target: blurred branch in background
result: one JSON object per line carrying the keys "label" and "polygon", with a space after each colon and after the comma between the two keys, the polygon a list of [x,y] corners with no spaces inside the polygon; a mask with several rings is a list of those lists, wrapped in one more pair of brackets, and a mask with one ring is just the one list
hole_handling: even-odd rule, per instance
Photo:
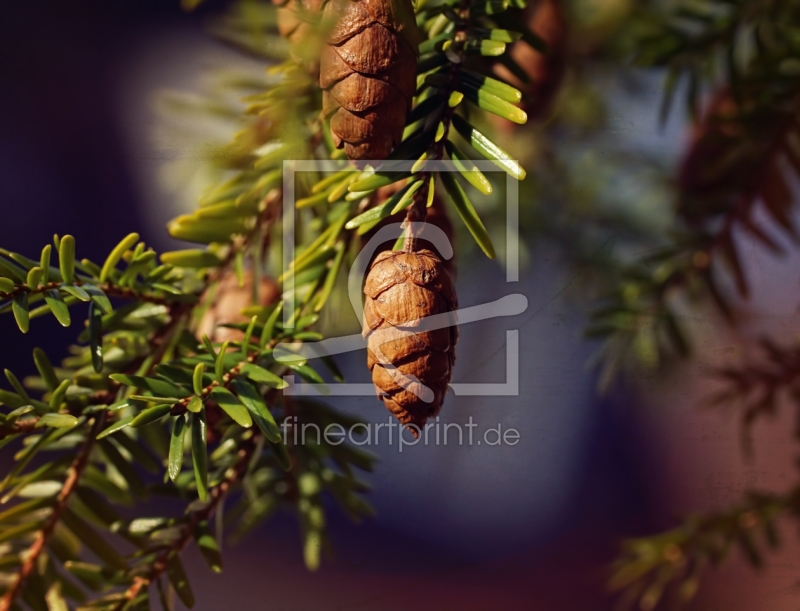
{"label": "blurred branch in background", "polygon": [[723,513],[692,517],[679,527],[658,535],[624,542],[624,551],[617,562],[618,568],[608,584],[613,591],[623,591],[619,606],[626,608],[636,605],[644,611],[650,611],[662,603],[667,606],[689,602],[696,595],[703,574],[708,568],[717,566],[737,548],[743,552],[753,567],[759,568],[762,564],[763,547],[774,548],[779,545],[778,530],[779,519],[788,516],[800,518],[800,488],[783,495],[748,493],[740,506]]}
{"label": "blurred branch in background", "polygon": [[[671,347],[686,355],[690,344],[679,324],[686,297],[709,296],[733,324],[737,319],[735,294],[746,299],[750,293],[750,285],[737,242],[749,235],[776,256],[786,253],[781,237],[796,244],[799,238],[793,222],[796,206],[790,183],[796,179],[800,163],[798,124],[800,38],[796,37],[800,5],[795,2],[746,1],[728,2],[704,0],[680,4],[668,13],[646,11],[633,23],[635,55],[638,65],[667,70],[662,118],[667,116],[672,100],[682,88],[690,115],[695,118],[691,143],[683,156],[676,183],[677,197],[673,245],[649,260],[628,268],[625,283],[594,317],[593,333],[606,338],[605,354],[613,370],[622,359],[623,345],[635,348],[640,360]],[[689,601],[695,594],[701,573],[708,564],[717,564],[737,545],[755,567],[761,563],[754,535],[763,530],[771,547],[777,545],[775,519],[780,516],[798,518],[797,491],[782,496],[748,492],[742,506],[727,513],[697,517],[679,529],[628,543],[611,584],[614,589],[626,589],[622,603],[653,610],[672,586],[675,600]],[[795,404],[796,352],[765,339],[761,351],[742,366],[722,369],[725,387],[710,401],[715,404],[730,403],[741,407],[745,435],[758,415],[774,413],[779,391],[785,390]]]}
{"label": "blurred branch in background", "polygon": [[751,358],[741,366],[729,366],[716,372],[722,382],[722,388],[708,398],[708,406],[728,406],[741,412],[741,419],[743,443],[746,451],[752,451],[750,440],[751,428],[759,418],[776,416],[779,403],[782,398],[788,398],[795,406],[798,411],[798,422],[794,432],[795,438],[800,439],[800,362],[800,348],[796,346],[781,346],[766,338],[760,342],[760,350],[755,353],[762,358]]}
{"label": "blurred branch in background", "polygon": [[[664,109],[668,109],[680,83],[685,83],[686,103],[697,118],[690,145],[683,158],[677,182],[676,222],[672,230],[671,244],[657,255],[626,270],[624,287],[596,312],[592,333],[608,339],[607,357],[612,372],[632,346],[647,360],[663,350],[675,349],[684,354],[689,344],[679,324],[678,297],[706,295],[731,319],[736,318],[726,281],[730,277],[742,298],[748,296],[748,284],[737,242],[738,231],[752,235],[776,255],[784,252],[775,230],[797,241],[797,234],[792,222],[794,200],[787,181],[796,175],[800,153],[797,114],[800,81],[794,68],[799,42],[790,24],[796,22],[799,8],[793,3],[704,1],[684,4],[669,14],[644,13],[633,26],[641,28],[636,42],[636,62],[643,67],[667,68]],[[755,217],[760,208],[773,223],[767,228]],[[705,103],[700,100],[704,91],[711,97]],[[707,107],[702,113],[696,110],[700,105]]]}
{"label": "blurred branch in background", "polygon": [[[623,1],[599,5],[578,0],[566,3],[540,2],[528,18],[546,42],[554,44],[555,55],[538,56],[526,66],[542,85],[560,81],[555,103],[540,115],[532,113],[538,124],[515,130],[514,138],[525,135],[524,145],[508,145],[532,167],[533,180],[522,184],[523,198],[531,202],[526,224],[538,237],[561,245],[565,257],[578,269],[581,289],[595,295],[586,336],[603,341],[593,362],[602,366],[598,387],[606,392],[620,375],[641,369],[655,372],[674,356],[691,356],[694,340],[684,323],[704,303],[712,302],[735,328],[740,318],[740,304],[753,292],[741,251],[742,238],[752,239],[773,256],[787,255],[798,242],[795,187],[800,169],[800,36],[800,3],[763,0],[703,0],[632,5]],[[759,555],[750,539],[755,528],[766,529],[773,546],[774,521],[780,516],[797,518],[797,493],[770,495],[751,492],[742,507],[723,514],[696,517],[675,531],[627,544],[611,587],[626,590],[621,604],[655,609],[669,584],[676,585],[677,599],[691,600],[705,566],[718,563],[737,543],[754,563]],[[779,397],[787,397],[798,408],[796,348],[767,339],[743,364],[718,370],[725,386],[708,401],[714,405],[731,405],[741,412],[744,440],[757,417],[775,414]],[[660,122],[674,129],[676,112],[685,111],[691,123],[690,138],[674,171],[665,157],[631,154],[629,143],[614,147],[609,119],[621,102],[619,90],[636,89],[648,73],[664,80]]]}

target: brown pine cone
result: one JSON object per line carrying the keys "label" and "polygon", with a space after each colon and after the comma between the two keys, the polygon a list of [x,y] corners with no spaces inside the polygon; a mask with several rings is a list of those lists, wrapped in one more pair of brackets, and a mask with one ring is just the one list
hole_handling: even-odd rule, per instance
{"label": "brown pine cone", "polygon": [[318,57],[321,50],[321,38],[319,31],[321,12],[327,0],[272,0],[277,7],[277,24],[279,33],[289,41],[291,49],[293,55],[300,58],[308,67],[310,72],[315,74],[318,68]]}
{"label": "brown pine cone", "polygon": [[416,60],[421,39],[410,0],[330,0],[324,7],[324,21],[333,25],[321,54],[320,85],[323,90],[323,115],[330,118],[331,135],[337,148],[343,148],[351,160],[384,159],[401,140],[407,114],[410,109],[416,85]]}
{"label": "brown pine cone", "polygon": [[[234,341],[241,340],[244,334],[236,329],[219,326],[225,324],[245,323],[249,321],[249,317],[242,315],[242,310],[249,306],[254,305],[252,292],[253,278],[250,269],[245,272],[243,286],[239,286],[234,270],[230,270],[220,279],[214,301],[204,314],[196,333],[198,340],[205,334],[212,342]],[[272,278],[262,277],[260,284],[258,298],[258,305],[266,306],[275,302],[280,296],[279,288]]]}
{"label": "brown pine cone", "polygon": [[[750,160],[743,158],[745,166],[727,163],[728,173],[713,172],[720,159],[730,158],[730,151],[737,143],[744,133],[741,117],[743,110],[730,91],[725,87],[714,95],[701,119],[695,124],[691,136],[691,144],[686,153],[680,168],[678,181],[682,192],[697,200],[711,199],[715,192],[728,191],[734,182],[751,179],[754,173],[749,171]],[[691,209],[684,212],[692,213]]]}
{"label": "brown pine cone", "polygon": [[[527,8],[523,14],[523,18],[527,23],[529,28],[547,44],[548,49],[546,53],[542,53],[521,41],[512,45],[510,55],[528,76],[531,82],[527,85],[514,76],[506,67],[499,63],[495,65],[495,72],[509,83],[523,91],[524,96],[522,106],[528,115],[529,122],[548,118],[552,103],[560,88],[566,68],[566,60],[567,24],[562,5],[563,0],[540,0]],[[515,128],[515,125],[506,121],[496,123],[505,129]]]}
{"label": "brown pine cone", "polygon": [[[363,336],[367,339],[368,364],[377,393],[391,413],[417,437],[427,420],[439,412],[452,375],[458,332],[456,316],[457,300],[453,283],[438,257],[428,249],[416,252],[384,251],[375,260],[368,273],[364,288],[365,296],[363,323]],[[449,326],[416,332],[423,318],[444,313],[449,319]]]}

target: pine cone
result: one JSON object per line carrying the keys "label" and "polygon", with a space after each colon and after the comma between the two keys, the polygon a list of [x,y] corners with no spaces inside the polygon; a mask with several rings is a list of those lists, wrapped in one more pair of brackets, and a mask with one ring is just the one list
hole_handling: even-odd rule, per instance
{"label": "pine cone", "polygon": [[[231,269],[220,280],[213,304],[206,310],[198,327],[196,335],[198,339],[205,335],[214,342],[232,341],[241,340],[244,334],[236,329],[219,326],[224,324],[241,323],[249,322],[249,318],[241,313],[243,309],[253,304],[252,295],[253,278],[250,269],[245,272],[243,286],[239,286],[235,273]],[[260,283],[258,299],[258,305],[265,306],[275,302],[279,298],[280,294],[278,287],[272,278],[263,277]]]}
{"label": "pine cone", "polygon": [[[378,394],[391,413],[417,437],[427,420],[439,412],[451,377],[458,334],[456,316],[457,300],[453,283],[438,257],[428,249],[416,252],[386,251],[377,256],[368,273],[364,289],[366,295],[363,320],[363,334],[368,344],[368,365]],[[425,317],[449,313],[450,326],[413,332]]]}
{"label": "pine cone", "polygon": [[[547,45],[548,49],[544,54],[519,41],[511,47],[510,55],[528,76],[531,82],[527,85],[514,76],[506,67],[499,63],[495,65],[495,72],[509,83],[523,91],[524,95],[522,106],[528,115],[529,121],[545,119],[560,88],[566,68],[567,23],[562,6],[563,0],[542,0],[528,7],[523,14],[523,19],[527,22],[529,29],[542,39]],[[498,121],[497,125],[505,129],[517,127],[507,121]]]}
{"label": "pine cone", "polygon": [[350,159],[384,159],[401,140],[407,114],[410,108],[416,85],[416,62],[421,36],[417,28],[410,0],[330,0],[324,7],[324,22],[334,24],[321,54],[320,85],[323,90],[323,115],[330,118],[331,135],[337,148],[343,148]]}
{"label": "pine cone", "polygon": [[319,24],[322,10],[327,0],[272,0],[277,7],[277,24],[279,33],[289,41],[292,54],[300,59],[307,65],[309,72],[316,74],[318,67],[318,59],[321,48],[321,42],[319,32]]}
{"label": "pine cone", "polygon": [[[691,144],[680,167],[678,183],[682,194],[688,194],[695,202],[704,200],[711,201],[717,193],[729,191],[732,184],[750,179],[758,173],[749,171],[750,160],[743,157],[744,165],[727,163],[724,167],[728,172],[713,171],[720,159],[731,158],[730,151],[744,134],[742,119],[743,109],[728,89],[724,88],[713,95],[703,116],[694,126],[691,137]],[[691,216],[692,209],[680,211]]]}

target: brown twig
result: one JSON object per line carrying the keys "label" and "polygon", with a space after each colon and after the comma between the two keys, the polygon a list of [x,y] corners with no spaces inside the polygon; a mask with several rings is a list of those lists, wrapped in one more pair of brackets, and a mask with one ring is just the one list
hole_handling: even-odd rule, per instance
{"label": "brown twig", "polygon": [[17,578],[0,601],[0,611],[8,611],[21,591],[26,580],[36,568],[37,560],[40,556],[66,508],[72,494],[78,485],[81,475],[86,467],[97,435],[102,428],[105,418],[105,413],[100,413],[92,424],[82,449],[70,466],[63,486],[57,497],[51,513],[44,525],[40,528],[33,543],[23,555],[25,559],[17,574]]}
{"label": "brown twig", "polygon": [[173,295],[167,292],[164,296],[151,293],[137,292],[131,288],[121,287],[108,283],[97,283],[79,280],[72,283],[56,282],[49,282],[35,287],[31,287],[26,284],[20,284],[12,292],[2,294],[5,299],[10,299],[20,293],[36,294],[44,292],[48,290],[58,289],[63,285],[68,284],[71,286],[93,285],[99,287],[107,296],[129,299],[135,299],[165,305],[181,301],[182,296],[184,299],[186,295]]}
{"label": "brown twig", "polygon": [[[738,404],[742,409],[741,423],[742,441],[745,452],[749,454],[751,451],[749,434],[751,427],[759,416],[775,414],[781,392],[788,392],[796,406],[800,408],[797,394],[800,381],[800,350],[792,346],[783,347],[765,338],[760,343],[764,358],[745,363],[740,366],[725,367],[714,372],[727,382],[723,389],[709,396],[706,402],[710,406],[725,404]],[[800,437],[800,422],[795,430],[795,436]]]}
{"label": "brown twig", "polygon": [[[427,189],[431,187],[427,185],[426,189],[420,189],[413,197],[413,202],[408,210],[404,224],[406,235],[404,246],[405,252],[416,252],[418,249],[419,225],[413,225],[416,224],[426,223],[427,213],[426,201],[427,197]],[[427,181],[427,177],[423,178]]]}
{"label": "brown twig", "polygon": [[181,534],[171,545],[161,552],[149,571],[144,575],[135,576],[132,584],[125,592],[124,598],[118,602],[112,611],[121,611],[127,604],[138,596],[142,589],[147,587],[156,580],[167,570],[170,557],[182,551],[192,538],[194,529],[199,523],[210,519],[225,496],[240,479],[246,468],[256,447],[255,440],[251,438],[248,443],[239,450],[239,456],[229,475],[219,484],[209,491],[209,499],[205,507],[191,513],[188,519],[183,525]]}
{"label": "brown twig", "polygon": [[0,441],[10,436],[22,433],[28,433],[34,430],[40,418],[36,417],[20,421],[16,421],[10,424],[5,424],[0,427]]}

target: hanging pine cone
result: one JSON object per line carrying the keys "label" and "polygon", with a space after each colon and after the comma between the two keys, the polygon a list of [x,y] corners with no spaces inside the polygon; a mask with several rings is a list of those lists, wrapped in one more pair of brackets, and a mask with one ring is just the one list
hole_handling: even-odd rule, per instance
{"label": "hanging pine cone", "polygon": [[302,60],[307,66],[310,72],[316,74],[318,67],[318,59],[321,48],[321,42],[319,32],[319,24],[322,10],[327,0],[272,0],[277,7],[277,24],[279,33],[289,41],[292,54]]}
{"label": "hanging pine cone", "polygon": [[[530,78],[530,84],[523,83],[504,66],[498,62],[494,68],[496,73],[508,82],[523,91],[524,95],[522,106],[528,116],[529,121],[546,119],[549,115],[552,104],[560,88],[567,67],[567,24],[563,6],[564,0],[539,0],[539,2],[529,5],[522,15],[530,30],[545,42],[548,50],[543,53],[520,41],[511,46],[510,56]],[[513,129],[515,125],[505,121],[497,121],[496,124],[503,129]]]}
{"label": "hanging pine cone", "polygon": [[[363,334],[368,344],[368,364],[378,395],[393,415],[417,437],[429,417],[433,417],[439,412],[451,377],[458,334],[456,316],[457,300],[453,283],[438,257],[428,249],[416,252],[384,251],[375,260],[368,273],[364,289],[366,295],[363,320]],[[426,316],[449,313],[450,326],[417,332],[412,332]]]}
{"label": "hanging pine cone", "polygon": [[323,4],[323,0],[272,0],[277,8],[277,25],[280,35],[288,39],[291,45],[295,45],[304,42],[312,32],[315,26],[316,17]]}
{"label": "hanging pine cone", "polygon": [[337,148],[343,148],[351,160],[384,159],[401,140],[406,116],[410,108],[416,85],[416,62],[421,36],[417,28],[410,0],[330,0],[324,7],[324,23],[333,24],[321,56],[320,85],[323,90],[323,115],[330,118],[331,135]]}

